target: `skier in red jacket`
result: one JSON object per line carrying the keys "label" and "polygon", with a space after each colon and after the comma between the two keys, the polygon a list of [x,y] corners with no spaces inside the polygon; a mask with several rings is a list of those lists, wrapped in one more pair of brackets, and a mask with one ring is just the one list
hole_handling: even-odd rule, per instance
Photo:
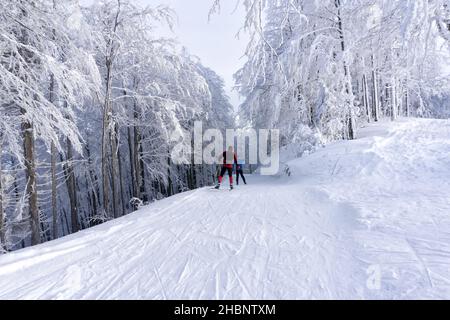
{"label": "skier in red jacket", "polygon": [[233,163],[237,165],[237,157],[232,146],[229,146],[228,151],[224,151],[222,154],[219,158],[219,162],[223,161],[222,168],[220,174],[218,178],[218,183],[215,188],[216,189],[220,189],[220,186],[222,182],[224,174],[228,172],[229,179],[230,183],[230,190],[233,190]]}

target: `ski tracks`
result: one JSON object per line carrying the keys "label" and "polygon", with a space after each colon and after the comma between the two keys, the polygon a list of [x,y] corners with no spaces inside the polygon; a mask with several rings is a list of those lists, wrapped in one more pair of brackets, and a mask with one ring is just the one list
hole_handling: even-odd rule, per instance
{"label": "ski tracks", "polygon": [[[368,128],[367,135],[356,141],[335,143],[307,157],[290,163],[293,174],[290,178],[249,176],[249,185],[237,187],[233,192],[213,192],[206,188],[178,195],[155,203],[127,216],[55,241],[0,257],[0,299],[297,299],[398,298],[450,298],[450,226],[448,194],[450,183],[447,179],[450,165],[449,122],[411,120],[392,128],[388,123]],[[367,285],[371,270],[379,270],[381,287],[374,290]]]}

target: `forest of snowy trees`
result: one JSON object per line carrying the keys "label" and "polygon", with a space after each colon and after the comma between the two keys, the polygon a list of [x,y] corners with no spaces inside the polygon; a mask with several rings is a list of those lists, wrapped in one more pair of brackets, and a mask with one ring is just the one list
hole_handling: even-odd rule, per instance
{"label": "forest of snowy trees", "polygon": [[170,160],[171,136],[176,131],[181,136],[191,130],[195,120],[201,120],[212,127],[233,127],[232,108],[225,93],[222,79],[184,50],[177,50],[171,40],[155,37],[152,32],[158,24],[172,24],[176,15],[167,7],[141,8],[135,2],[127,0],[95,1],[91,7],[81,7],[76,0],[5,0],[0,3],[0,155],[0,222],[1,246],[3,250],[12,250],[54,239],[132,212],[141,204],[213,182],[213,168],[185,165],[173,165]]}
{"label": "forest of snowy trees", "polygon": [[[248,61],[236,75],[237,87],[246,100],[240,107],[241,125],[259,128],[280,128],[284,144],[300,144],[316,133],[326,141],[343,138],[352,139],[357,138],[357,129],[360,124],[387,117],[394,119],[399,116],[448,117],[450,113],[449,49],[450,45],[450,0],[364,0],[360,1],[344,0],[315,1],[311,0],[243,0],[247,13],[244,29],[250,33],[251,37],[246,54]],[[220,1],[216,1],[212,11],[219,9]]]}
{"label": "forest of snowy trees", "polygon": [[[169,39],[158,37],[154,31],[157,26],[173,24],[176,16],[169,7],[140,7],[135,0],[99,0],[88,6],[81,6],[77,0],[1,0],[0,9],[0,251],[9,251],[58,238],[130,213],[143,204],[184,191],[212,184],[216,168],[191,164],[177,165],[172,163],[170,153],[175,141],[171,138],[176,131],[182,139],[193,130],[194,121],[201,120],[205,126],[222,129],[235,127],[233,109],[225,92],[223,79]],[[243,0],[238,3],[247,10],[242,32],[250,33],[245,65],[236,74],[236,86],[245,100],[240,107],[238,127],[279,128],[284,146],[299,144],[319,136],[322,141],[358,138],[358,128],[362,123],[401,116],[446,117],[450,115],[450,81],[448,75],[450,36],[450,0],[324,0]],[[220,8],[221,0],[211,1],[211,19]]]}

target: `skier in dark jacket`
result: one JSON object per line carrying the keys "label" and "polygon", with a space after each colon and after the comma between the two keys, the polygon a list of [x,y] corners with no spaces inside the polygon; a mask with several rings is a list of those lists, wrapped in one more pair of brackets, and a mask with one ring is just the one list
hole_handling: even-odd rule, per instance
{"label": "skier in dark jacket", "polygon": [[245,184],[247,184],[243,172],[243,163],[239,162],[236,165],[236,184],[239,185],[239,176],[241,176],[244,183]]}
{"label": "skier in dark jacket", "polygon": [[220,157],[219,158],[219,162],[223,162],[219,177],[218,178],[218,183],[215,188],[216,189],[220,189],[220,186],[222,182],[224,174],[227,172],[229,177],[230,185],[230,190],[234,189],[233,188],[233,163],[237,165],[237,157],[233,150],[234,150],[232,146],[228,147],[228,151],[224,151]]}

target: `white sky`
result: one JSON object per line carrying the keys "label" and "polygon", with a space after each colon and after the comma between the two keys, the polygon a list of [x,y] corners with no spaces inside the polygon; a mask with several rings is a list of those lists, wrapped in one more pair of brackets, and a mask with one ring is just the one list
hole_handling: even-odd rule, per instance
{"label": "white sky", "polygon": [[[222,0],[221,12],[212,16],[210,21],[208,21],[208,14],[214,0],[134,0],[139,2],[143,5],[150,5],[154,7],[160,5],[167,5],[176,11],[178,20],[173,32],[167,35],[167,30],[161,29],[161,34],[175,39],[182,45],[186,47],[191,54],[199,57],[204,65],[210,68],[220,75],[225,81],[226,87],[226,91],[231,101],[236,111],[238,106],[242,101],[237,93],[233,88],[234,84],[233,75],[245,62],[244,54],[246,46],[248,42],[248,37],[245,32],[241,32],[238,39],[236,36],[244,22],[244,12],[242,6],[235,7],[239,0]],[[80,4],[88,4],[98,0],[80,0]]]}
{"label": "white sky", "polygon": [[233,74],[242,66],[245,61],[243,57],[248,38],[244,32],[241,32],[239,39],[235,37],[244,22],[244,13],[242,7],[239,6],[236,11],[236,0],[222,0],[221,13],[212,16],[211,20],[208,22],[208,14],[214,0],[138,0],[144,5],[148,4],[153,6],[162,4],[171,6],[177,13],[178,22],[174,29],[174,33],[172,37],[176,38],[180,44],[186,47],[190,53],[199,57],[204,65],[214,70],[225,80],[226,86],[226,90],[236,110],[240,102],[239,97],[236,91],[231,91],[234,85]]}

